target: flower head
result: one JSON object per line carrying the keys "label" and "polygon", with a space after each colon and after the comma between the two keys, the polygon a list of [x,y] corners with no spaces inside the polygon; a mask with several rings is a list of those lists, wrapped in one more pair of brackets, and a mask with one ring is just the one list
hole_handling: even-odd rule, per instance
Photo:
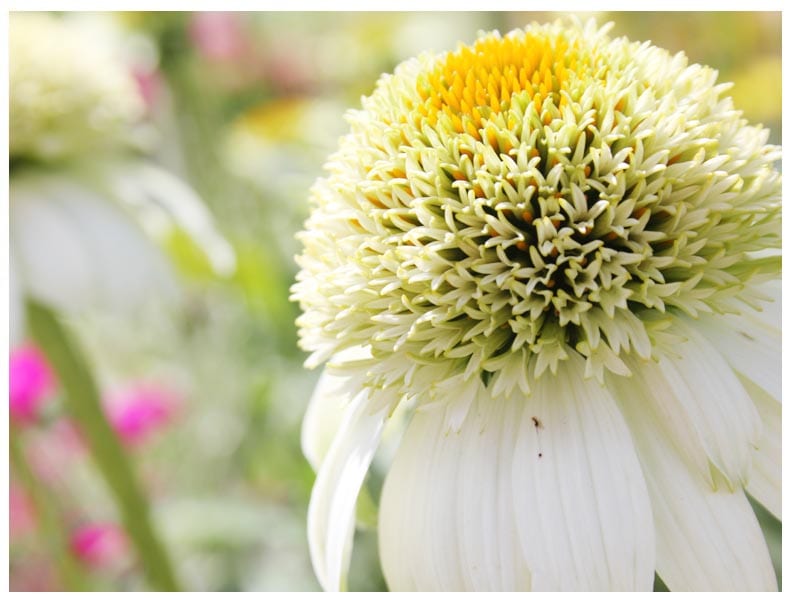
{"label": "flower head", "polygon": [[537,377],[576,350],[586,358],[588,369],[600,376],[604,367],[622,375],[628,371],[618,355],[631,352],[647,359],[671,308],[690,314],[726,311],[754,274],[778,272],[778,259],[754,259],[749,253],[779,246],[779,176],[772,164],[778,149],[766,145],[767,131],[746,125],[716,82],[716,72],[654,47],[605,38],[603,30],[552,26],[478,38],[474,45],[436,57],[427,55],[399,66],[349,118],[352,129],[329,164],[330,177],[317,183],[312,196],[314,209],[301,238],[306,247],[296,294],[306,313],[301,320],[303,345],[320,359],[351,346],[369,343],[376,358],[408,353],[424,361],[453,362],[471,374],[497,374],[515,362]]}
{"label": "flower head", "polygon": [[143,116],[144,104],[131,73],[122,62],[113,58],[102,44],[56,17],[40,14],[16,14],[11,17],[9,30],[10,156],[47,160],[63,159],[99,147],[107,147],[129,139],[130,128]]}
{"label": "flower head", "polygon": [[[656,568],[670,587],[775,587],[766,547],[741,488],[776,508],[777,453],[755,459],[754,448],[768,449],[776,433],[778,323],[764,302],[774,299],[780,266],[780,176],[775,166],[781,150],[766,144],[769,132],[744,122],[712,70],[650,45],[606,37],[607,27],[554,24],[480,36],[471,46],[407,61],[380,79],[373,94],[348,116],[351,128],[326,166],[330,174],[313,187],[294,297],[301,303],[300,336],[311,366],[329,360],[304,425],[311,432],[329,409],[344,414],[328,450],[323,449],[309,517],[314,566],[325,588],[341,587],[350,549],[354,501],[389,415],[406,400],[416,407],[382,491],[379,535],[384,573],[395,589],[649,589]],[[694,573],[678,556],[687,547],[701,563]],[[742,354],[742,344],[770,359],[762,366]],[[733,543],[738,536],[754,545],[749,561]],[[722,560],[704,552],[711,544],[726,549]],[[305,453],[317,457],[308,434]]]}

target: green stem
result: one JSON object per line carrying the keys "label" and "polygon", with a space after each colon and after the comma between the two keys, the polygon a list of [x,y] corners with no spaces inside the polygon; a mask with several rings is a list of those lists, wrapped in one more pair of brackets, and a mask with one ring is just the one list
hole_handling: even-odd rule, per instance
{"label": "green stem", "polygon": [[48,546],[55,563],[62,583],[68,591],[84,591],[88,590],[80,574],[80,570],[74,558],[69,552],[68,541],[68,535],[63,527],[57,510],[50,498],[50,494],[38,480],[30,468],[26,460],[16,432],[12,424],[9,433],[9,455],[12,468],[28,496],[32,504],[36,516],[38,529]]}
{"label": "green stem", "polygon": [[44,306],[32,301],[28,301],[26,314],[33,337],[53,366],[64,392],[67,409],[78,424],[87,441],[96,464],[116,500],[126,531],[137,550],[145,574],[151,587],[159,591],[176,591],[178,587],[167,555],[152,526],[147,502],[137,482],[132,468],[113,430],[107,420],[100,401],[100,396],[87,364],[77,345],[52,312]]}

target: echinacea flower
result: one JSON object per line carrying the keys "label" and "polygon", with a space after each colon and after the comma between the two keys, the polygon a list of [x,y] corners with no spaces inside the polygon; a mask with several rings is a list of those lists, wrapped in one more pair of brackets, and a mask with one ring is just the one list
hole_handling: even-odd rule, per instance
{"label": "echinacea flower", "polygon": [[174,176],[137,156],[143,148],[137,134],[144,114],[144,102],[132,73],[99,36],[87,35],[68,18],[42,14],[13,14],[9,23],[10,107],[9,121],[10,185],[9,192],[11,308],[11,339],[21,340],[24,327],[23,301],[29,296],[65,313],[98,307],[120,310],[135,308],[152,297],[171,298],[175,289],[171,266],[153,242],[165,240],[179,230],[193,239],[205,252],[216,272],[225,275],[233,269],[235,259],[229,246],[214,229],[209,214],[194,192]]}
{"label": "echinacea flower", "polygon": [[35,346],[27,344],[12,349],[9,359],[9,409],[12,419],[20,423],[27,423],[33,421],[38,417],[43,404],[55,389],[55,377],[43,353]]}
{"label": "echinacea flower", "polygon": [[356,498],[392,412],[406,405],[412,413],[381,491],[378,534],[383,572],[391,590],[651,590],[655,571],[672,590],[772,590],[777,585],[766,544],[745,492],[781,519],[779,319],[780,175],[775,166],[781,149],[767,144],[768,132],[743,121],[713,70],[651,45],[606,37],[607,27],[554,24],[480,37],[473,45],[407,61],[380,79],[373,94],[348,116],[351,127],[312,192],[312,212],[300,237],[304,245],[294,296],[301,303],[300,338],[312,367],[327,362],[305,418],[303,444],[318,472],[307,518],[313,566],[325,590],[344,588],[353,538]]}

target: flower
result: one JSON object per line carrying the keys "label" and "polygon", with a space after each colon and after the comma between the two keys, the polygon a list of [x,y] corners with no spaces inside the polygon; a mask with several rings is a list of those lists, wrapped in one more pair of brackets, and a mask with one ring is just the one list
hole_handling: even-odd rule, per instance
{"label": "flower", "polygon": [[408,60],[380,79],[373,94],[348,116],[351,128],[313,189],[293,296],[301,303],[300,344],[311,353],[307,366],[327,363],[305,417],[302,446],[318,470],[307,518],[311,555],[320,583],[329,591],[344,588],[353,537],[356,498],[391,413],[406,404],[412,413],[381,492],[378,541],[384,575],[392,590],[651,590],[656,571],[670,589],[776,589],[776,579],[762,534],[744,491],[781,518],[779,319],[780,175],[775,166],[781,149],[767,144],[768,132],[741,119],[713,70],[648,44],[613,38],[591,23],[531,25],[506,35],[488,34],[455,51]]}
{"label": "flower", "polygon": [[11,351],[9,362],[9,407],[11,418],[20,423],[32,422],[37,418],[43,404],[55,389],[55,377],[44,355],[34,346],[28,344],[17,347]]}
{"label": "flower", "polygon": [[113,523],[87,523],[76,528],[71,534],[70,545],[72,552],[85,564],[94,568],[104,568],[115,565],[126,558],[128,550],[128,542],[124,531],[117,525]]}
{"label": "flower", "polygon": [[141,443],[157,430],[162,428],[171,421],[177,408],[181,401],[175,394],[159,386],[141,383],[118,391],[109,396],[106,403],[110,422],[121,440],[128,445],[136,445]]}
{"label": "flower", "polygon": [[171,266],[152,241],[166,242],[174,233],[184,233],[202,247],[218,275],[228,275],[234,268],[234,256],[227,242],[214,230],[210,215],[194,192],[172,175],[134,155],[143,149],[139,129],[146,106],[132,72],[99,35],[88,34],[72,20],[41,14],[13,14],[10,19],[10,209],[11,339],[21,340],[24,328],[24,301],[28,296],[69,314],[96,307],[123,311],[138,307],[151,298],[172,298],[176,288]]}
{"label": "flower", "polygon": [[136,90],[134,81],[100,43],[75,28],[64,26],[64,21],[44,14],[20,14],[12,16],[9,34],[9,93],[10,97],[9,148],[11,156],[48,160],[62,159],[77,154],[127,143],[133,126],[142,118],[144,105]]}

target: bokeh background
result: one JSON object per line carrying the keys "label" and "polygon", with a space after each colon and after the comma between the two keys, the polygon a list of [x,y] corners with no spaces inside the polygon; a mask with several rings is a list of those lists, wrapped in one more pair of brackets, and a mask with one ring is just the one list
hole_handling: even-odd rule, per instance
{"label": "bokeh background", "polygon": [[[186,590],[314,590],[319,588],[311,570],[305,532],[306,511],[314,474],[300,452],[300,420],[318,374],[304,369],[293,322],[299,310],[289,299],[298,245],[294,238],[307,214],[308,191],[346,126],[342,114],[371,92],[378,76],[423,50],[443,51],[472,40],[479,30],[509,30],[529,22],[556,20],[558,13],[138,13],[57,15],[60,19],[108,37],[135,79],[145,103],[150,159],[189,184],[209,210],[217,230],[234,249],[236,270],[218,275],[188,236],[170,236],[163,247],[178,272],[178,300],[132,316],[104,307],[62,317],[83,350],[112,424],[150,509],[154,530],[166,548],[180,587]],[[10,473],[10,586],[12,590],[148,590],[140,560],[119,517],[117,499],[109,490],[68,407],[58,377],[46,371],[32,341],[20,341],[11,351],[13,388],[15,368],[44,380],[32,409],[9,420],[14,448]],[[747,118],[770,127],[772,142],[781,143],[781,15],[777,13],[590,13],[579,16],[616,24],[611,35],[649,41],[719,70],[721,81],[735,82],[731,93]],[[375,505],[363,501],[350,578],[351,590],[386,590],[378,565],[374,523]],[[757,507],[780,574],[781,525]],[[19,166],[11,160],[12,182]],[[375,472],[369,490],[377,489]]]}

